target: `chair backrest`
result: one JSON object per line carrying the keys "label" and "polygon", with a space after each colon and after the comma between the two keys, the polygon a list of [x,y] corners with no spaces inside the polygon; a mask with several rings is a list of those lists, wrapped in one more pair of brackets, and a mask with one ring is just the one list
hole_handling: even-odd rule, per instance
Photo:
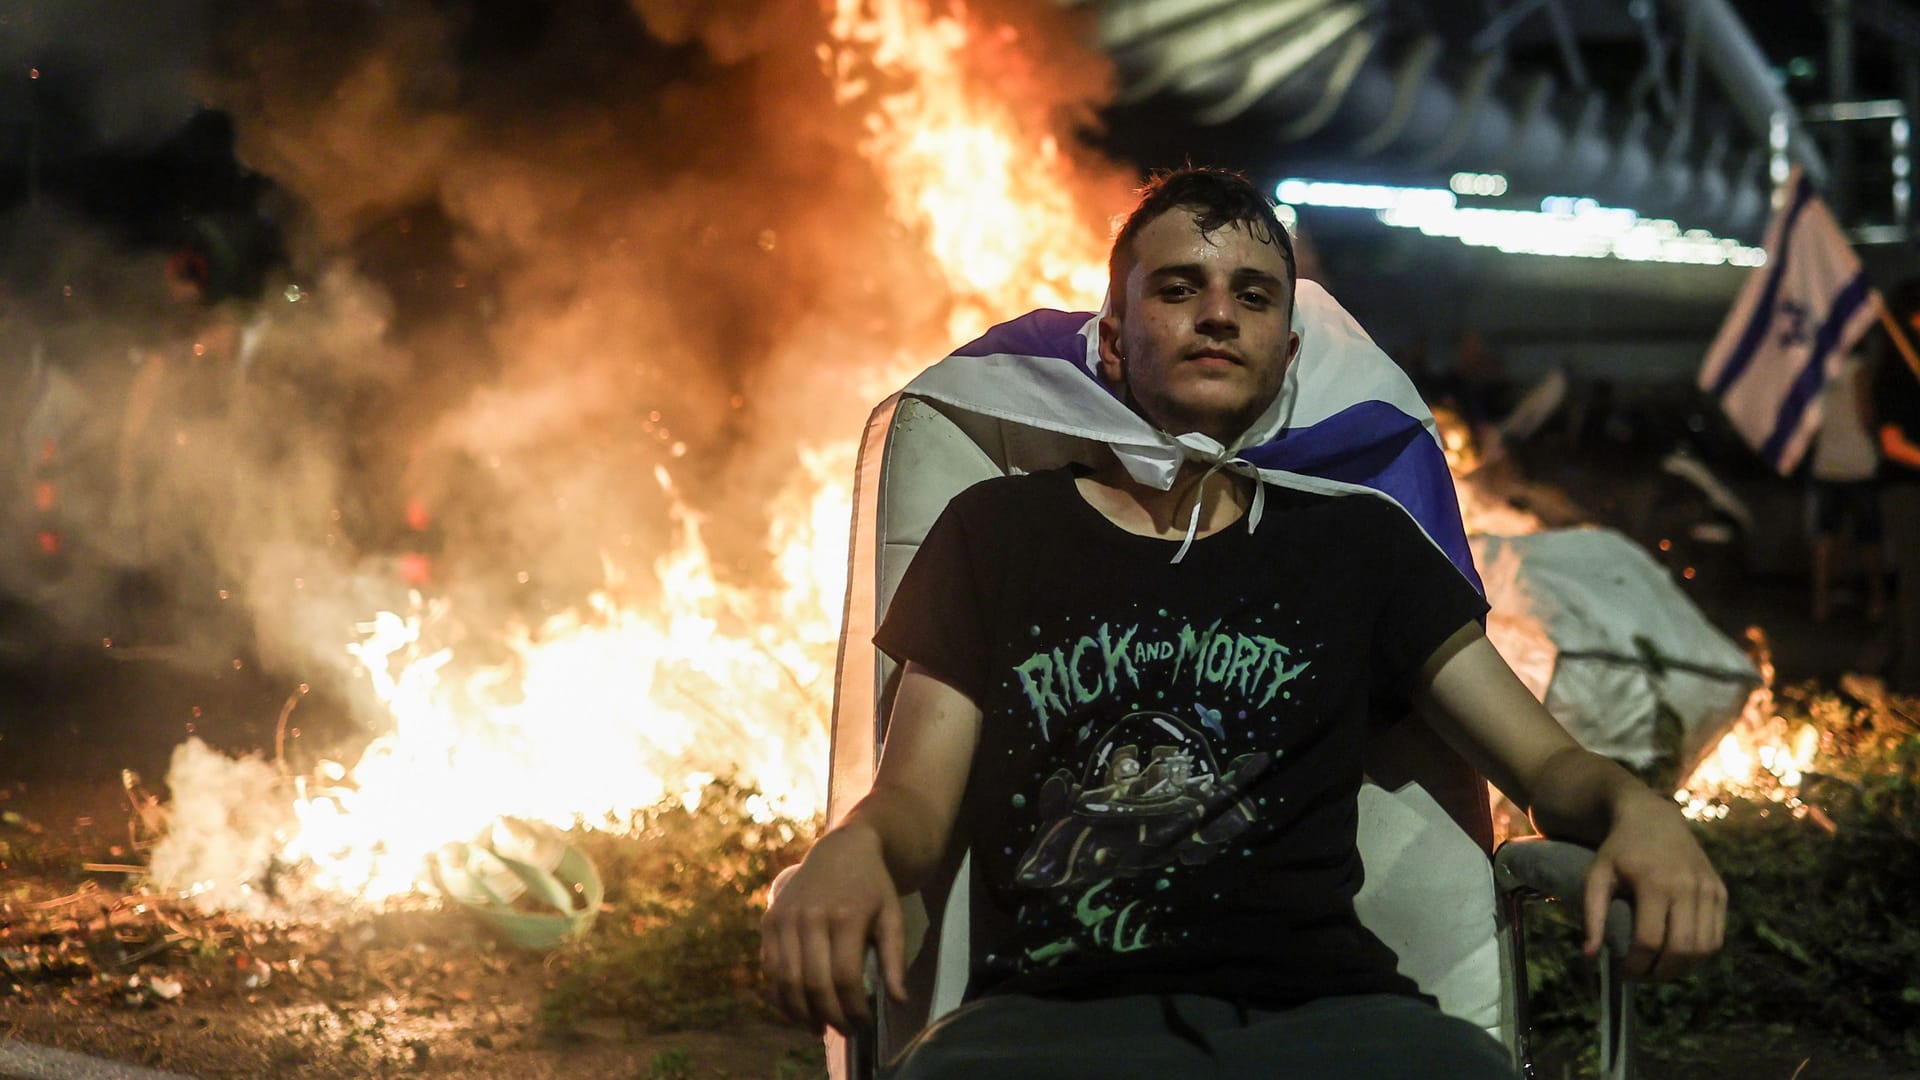
{"label": "chair backrest", "polygon": [[[1444,1010],[1485,1028],[1511,1046],[1514,1002],[1510,987],[1503,986],[1505,944],[1487,852],[1492,839],[1485,784],[1422,723],[1406,720],[1373,739],[1359,810],[1359,846],[1367,877],[1355,904],[1362,921],[1400,956],[1400,970],[1438,1000]],[[894,675],[892,661],[856,639],[866,611],[877,622],[928,529],[954,495],[983,478],[1099,460],[1103,447],[902,395],[877,408],[863,447],[860,489],[868,502],[856,515],[871,525],[855,530],[854,583],[850,589],[848,642],[840,664],[829,813],[835,820],[869,789]],[[887,1060],[926,1023],[959,1004],[969,966],[967,920],[944,915],[969,909],[966,852],[954,850],[939,873],[908,906],[910,939],[921,941],[909,969],[910,1006],[886,1006],[878,1051]]]}

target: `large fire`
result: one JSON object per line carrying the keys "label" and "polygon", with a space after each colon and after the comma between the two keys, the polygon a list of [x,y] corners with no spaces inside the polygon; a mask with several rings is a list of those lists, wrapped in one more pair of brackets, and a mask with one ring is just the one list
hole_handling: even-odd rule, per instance
{"label": "large fire", "polygon": [[585,607],[506,634],[513,661],[452,676],[454,649],[426,646],[443,606],[427,600],[406,616],[384,611],[363,627],[364,639],[351,646],[392,718],[393,730],[372,741],[351,771],[330,763],[300,784],[297,827],[281,857],[317,867],[316,882],[328,890],[375,901],[415,890],[425,857],[446,841],[474,836],[502,814],[551,823],[620,826],[635,812],[673,796],[691,800],[718,774],[738,776],[765,792],[748,800],[756,814],[809,818],[823,803],[827,700],[845,572],[844,535],[849,499],[834,453],[809,449],[775,526],[779,588],[761,593],[726,584],[716,575],[696,517],[681,507],[682,544],[652,567],[661,589],[657,605],[622,606],[618,573]]}
{"label": "large fire", "polygon": [[[755,589],[729,583],[715,568],[699,515],[675,494],[674,479],[663,467],[655,477],[673,507],[677,544],[649,567],[654,581],[644,605],[629,601],[624,567],[609,564],[607,586],[582,608],[500,632],[511,661],[476,668],[436,639],[451,614],[443,600],[416,595],[413,611],[373,615],[350,647],[387,714],[388,728],[351,763],[326,762],[297,781],[293,814],[278,836],[277,860],[309,868],[306,878],[335,898],[373,903],[421,891],[435,849],[477,836],[503,815],[571,826],[620,826],[636,812],[670,798],[694,800],[716,776],[728,776],[763,792],[751,805],[758,813],[808,819],[824,809],[831,683],[844,588],[857,430],[850,428],[795,448],[793,470],[771,511],[768,544],[775,585]],[[826,12],[830,38],[818,52],[838,106],[863,116],[860,152],[883,183],[889,214],[949,285],[948,318],[919,339],[889,342],[859,393],[867,404],[990,323],[1036,307],[1091,308],[1104,288],[1105,215],[1117,207],[1088,208],[1090,182],[1074,174],[1047,117],[1024,116],[1015,106],[1017,85],[1001,96],[983,90],[996,64],[1017,75],[1019,34],[909,0],[836,0]],[[249,883],[199,875],[173,882],[213,905],[243,905],[258,899]]]}

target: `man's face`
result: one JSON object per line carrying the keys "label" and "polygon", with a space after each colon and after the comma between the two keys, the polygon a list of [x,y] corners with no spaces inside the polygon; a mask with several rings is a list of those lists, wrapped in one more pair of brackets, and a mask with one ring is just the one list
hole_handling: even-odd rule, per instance
{"label": "man's face", "polygon": [[1175,208],[1148,223],[1135,237],[1132,266],[1124,283],[1124,315],[1109,315],[1100,322],[1101,370],[1108,382],[1125,386],[1135,407],[1154,427],[1173,435],[1199,431],[1229,445],[1257,420],[1279,391],[1300,343],[1290,326],[1291,300],[1284,257],[1274,245],[1260,242],[1238,223],[1203,237],[1190,210]]}

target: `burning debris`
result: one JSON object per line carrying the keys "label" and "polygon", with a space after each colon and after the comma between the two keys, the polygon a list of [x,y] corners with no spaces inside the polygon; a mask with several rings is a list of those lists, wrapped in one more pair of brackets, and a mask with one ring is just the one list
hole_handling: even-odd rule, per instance
{"label": "burning debris", "polygon": [[[511,941],[497,920],[454,911],[349,909],[336,901],[326,918],[284,920],[204,908],[196,899],[127,884],[120,872],[90,879],[64,896],[47,892],[66,872],[15,875],[0,902],[0,1019],[20,1038],[206,1075],[368,1075],[416,1065],[423,1054],[454,1075],[492,1076],[560,1068],[569,1076],[628,1077],[653,1033],[753,1022],[757,914],[751,901],[803,848],[802,822],[755,823],[744,792],[717,783],[704,789],[697,812],[677,799],[634,819],[629,835],[576,831],[563,838],[535,827],[490,840],[493,847],[540,860],[539,847],[558,844],[557,882],[573,878],[565,859],[588,860],[606,869],[605,892],[568,901],[578,912],[595,914],[589,940]],[[765,1075],[772,1048],[811,1039],[805,1032],[771,1032],[772,1038],[744,1039],[735,1075]],[[83,852],[114,834],[104,819]],[[57,860],[48,849],[26,860],[37,867]]]}
{"label": "burning debris", "polygon": [[[1776,697],[1764,635],[1756,628],[1748,631],[1769,682],[1753,694],[1739,718],[1692,768],[1673,795],[1688,817],[1698,820],[1724,820],[1739,802],[1779,806],[1796,819],[1808,818],[1830,833],[1837,827],[1822,803],[1837,795],[1850,800],[1861,792],[1860,776],[1886,761],[1901,768],[1901,746],[1920,735],[1920,712],[1912,701],[1889,694],[1878,678],[1855,675],[1843,677],[1839,694],[1823,693],[1809,686],[1791,687]],[[1833,785],[1814,794],[1820,784]]]}

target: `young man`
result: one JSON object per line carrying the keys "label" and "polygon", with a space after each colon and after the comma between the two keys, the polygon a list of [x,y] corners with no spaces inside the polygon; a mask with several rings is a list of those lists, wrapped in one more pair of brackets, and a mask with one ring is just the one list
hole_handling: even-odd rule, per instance
{"label": "young man", "polygon": [[[1368,721],[1412,702],[1485,774],[1552,833],[1599,846],[1586,897],[1589,952],[1597,951],[1606,901],[1624,889],[1637,903],[1632,974],[1676,974],[1719,948],[1726,893],[1674,807],[1607,760],[1580,749],[1510,672],[1481,633],[1482,599],[1401,510],[1370,496],[1311,496],[1188,460],[1170,491],[1150,488],[1112,459],[1104,465],[988,481],[959,495],[932,529],[900,585],[875,642],[905,664],[874,789],[809,855],[763,921],[763,962],[775,994],[795,1017],[843,1029],[870,1021],[860,984],[864,948],[877,943],[888,992],[902,996],[903,940],[897,896],[920,886],[963,821],[983,887],[968,1004],[924,1032],[903,1058],[897,1077],[925,1077],[1508,1076],[1505,1054],[1483,1031],[1443,1015],[1395,970],[1395,957],[1352,913],[1362,872],[1353,837]],[[1294,354],[1292,245],[1266,201],[1240,177],[1191,168],[1156,179],[1114,243],[1110,314],[1100,322],[1101,374],[1143,418],[1173,437],[1197,433],[1231,449],[1277,397]]]}

